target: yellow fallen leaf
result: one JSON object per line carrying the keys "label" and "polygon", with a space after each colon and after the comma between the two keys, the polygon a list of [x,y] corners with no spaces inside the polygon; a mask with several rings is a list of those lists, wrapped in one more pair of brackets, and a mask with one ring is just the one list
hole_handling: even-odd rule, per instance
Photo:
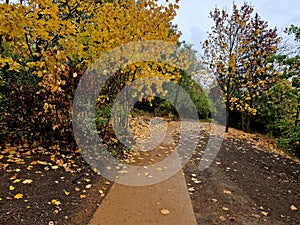
{"label": "yellow fallen leaf", "polygon": [[268,216],[269,213],[264,211],[261,212],[264,216]]}
{"label": "yellow fallen leaf", "polygon": [[155,168],[159,171],[164,171],[164,169],[160,167]]}
{"label": "yellow fallen leaf", "polygon": [[23,194],[19,193],[14,196],[15,199],[19,199],[23,198]]}
{"label": "yellow fallen leaf", "polygon": [[84,181],[89,182],[90,182],[92,181],[88,178],[84,178]]}
{"label": "yellow fallen leaf", "polygon": [[161,208],[160,211],[160,213],[164,215],[167,215],[171,212],[169,210],[165,208]]}
{"label": "yellow fallen leaf", "polygon": [[15,187],[11,185],[9,186],[9,190],[11,190],[11,191],[15,189]]}
{"label": "yellow fallen leaf", "polygon": [[67,194],[67,196],[71,193],[65,190],[63,190],[66,196]]}
{"label": "yellow fallen leaf", "polygon": [[37,160],[39,161],[36,161],[37,164],[44,165],[48,165],[48,162]]}
{"label": "yellow fallen leaf", "polygon": [[2,155],[0,155],[0,159],[3,159],[5,157]]}
{"label": "yellow fallen leaf", "polygon": [[27,170],[32,170],[33,166],[29,166],[28,165]]}
{"label": "yellow fallen leaf", "polygon": [[226,207],[222,207],[222,210],[227,211],[230,209]]}
{"label": "yellow fallen leaf", "polygon": [[52,198],[51,203],[55,205],[60,205],[61,203],[59,200],[53,199]]}

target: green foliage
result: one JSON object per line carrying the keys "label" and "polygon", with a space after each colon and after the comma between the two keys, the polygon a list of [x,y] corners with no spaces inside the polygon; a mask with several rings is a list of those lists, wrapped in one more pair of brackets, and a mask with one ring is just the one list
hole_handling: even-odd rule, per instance
{"label": "green foliage", "polygon": [[300,109],[300,88],[299,83],[300,59],[299,55],[294,56],[284,55],[277,55],[270,59],[273,68],[277,68],[280,72],[277,82],[270,90],[268,95],[265,95],[260,101],[262,108],[258,117],[267,132],[272,134],[278,141],[278,145],[290,153],[298,157],[300,156],[299,149],[299,142],[300,138],[299,133]]}

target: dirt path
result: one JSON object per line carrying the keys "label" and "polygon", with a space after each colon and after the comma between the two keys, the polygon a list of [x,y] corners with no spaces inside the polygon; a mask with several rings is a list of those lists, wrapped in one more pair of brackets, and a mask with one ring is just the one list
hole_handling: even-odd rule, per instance
{"label": "dirt path", "polygon": [[[154,180],[164,174],[171,177],[161,182],[154,182],[154,184],[145,186],[131,186],[115,183],[110,190],[108,194],[89,222],[89,225],[118,225],[122,224],[131,225],[149,225],[153,224],[168,225],[180,224],[197,225],[184,175],[181,166],[180,161],[175,157],[168,167],[154,167],[158,169],[152,170],[148,169],[167,158],[174,150],[175,144],[173,138],[173,134],[177,127],[169,125],[165,133],[158,134],[162,131],[161,126],[156,126],[156,130],[152,130],[153,136],[150,137],[150,142],[144,144],[145,148],[150,148],[153,143],[157,142],[161,144],[151,151],[143,151],[130,157],[130,164],[147,168],[138,175],[144,179],[146,184],[147,180]],[[134,171],[129,170],[118,179],[129,179],[134,181],[137,179],[134,175]],[[139,148],[143,145],[138,141],[137,147]],[[175,175],[171,176],[173,171],[178,171]]]}
{"label": "dirt path", "polygon": [[[186,184],[183,182],[181,173],[164,182],[149,187],[135,187],[123,186],[115,184],[91,221],[90,225],[103,224],[144,224],[155,225],[161,224],[190,225],[195,224],[194,217],[198,224],[204,225],[219,224],[274,224],[278,225],[289,224],[300,224],[300,164],[276,153],[269,153],[262,147],[258,147],[258,137],[240,133],[234,138],[226,138],[218,155],[211,166],[203,172],[199,172],[199,164],[208,140],[207,125],[206,129],[202,131],[198,147],[184,169]],[[142,165],[147,160],[156,158],[150,163],[154,163],[158,154],[162,157],[166,145],[149,154],[140,155],[135,160],[136,165]],[[165,216],[158,210],[165,207],[171,212]],[[170,135],[165,141],[170,142]],[[191,198],[193,210],[191,209],[190,200]],[[173,129],[177,126],[173,123]]]}
{"label": "dirt path", "polygon": [[101,204],[90,221],[88,225],[118,225],[122,224],[131,225],[149,225],[156,224],[165,225],[184,224],[193,225],[197,224],[194,215],[192,206],[185,182],[185,180],[181,170],[179,173],[167,180],[158,184],[149,186],[135,187],[122,185],[115,183],[110,190],[109,193]]}

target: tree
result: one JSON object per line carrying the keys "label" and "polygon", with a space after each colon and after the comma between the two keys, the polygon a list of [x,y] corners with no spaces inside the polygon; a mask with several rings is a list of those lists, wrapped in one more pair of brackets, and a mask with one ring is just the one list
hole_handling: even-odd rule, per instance
{"label": "tree", "polygon": [[[300,69],[300,63],[299,48],[293,53],[279,54],[271,58],[270,62],[273,68],[277,70],[280,74],[278,82],[271,88],[269,94],[265,96],[266,101],[261,117],[265,117],[264,122],[267,124],[268,130],[274,137],[278,139],[278,142],[281,147],[289,152],[289,153],[300,157],[300,130],[299,126],[300,120],[300,77],[299,73]],[[295,26],[292,26],[285,31],[290,35],[295,34],[295,41],[299,43],[300,37],[296,35],[299,34],[299,28]]]}
{"label": "tree", "polygon": [[[144,40],[161,40],[177,42],[179,33],[171,28],[171,22],[175,16],[178,5],[169,3],[165,6],[158,5],[156,0],[99,1],[89,0],[85,1],[75,0],[61,0],[57,1],[45,0],[30,0],[23,3],[0,3],[0,71],[0,78],[2,85],[5,102],[17,103],[18,111],[13,111],[15,105],[10,105],[5,113],[5,121],[12,119],[21,123],[30,130],[30,137],[46,135],[44,140],[51,139],[48,135],[57,139],[61,136],[72,135],[71,128],[71,115],[73,95],[79,80],[86,69],[103,53],[128,42]],[[24,102],[24,99],[28,99],[28,106],[22,107],[20,103]],[[17,102],[11,99],[16,98]]]}
{"label": "tree", "polygon": [[245,3],[240,9],[234,4],[231,16],[227,10],[221,10],[217,8],[210,13],[210,18],[214,20],[214,24],[208,38],[203,44],[204,50],[205,60],[213,74],[214,74],[223,93],[226,107],[226,132],[228,132],[230,110],[236,110],[245,115],[245,120],[243,120],[243,129],[249,132],[251,124],[251,115],[256,115],[259,106],[255,104],[255,99],[259,98],[263,93],[267,92],[269,88],[273,83],[276,76],[276,72],[267,70],[268,66],[267,61],[276,51],[279,40],[276,33],[276,29],[269,29],[267,22],[263,21],[257,14],[253,17],[251,16],[255,8]]}

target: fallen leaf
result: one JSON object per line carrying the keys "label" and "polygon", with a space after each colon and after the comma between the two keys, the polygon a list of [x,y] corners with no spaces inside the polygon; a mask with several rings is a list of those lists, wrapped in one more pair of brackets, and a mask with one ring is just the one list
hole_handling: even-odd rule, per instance
{"label": "fallen leaf", "polygon": [[99,191],[100,195],[100,197],[104,197],[105,195],[103,191],[103,190],[100,189]]}
{"label": "fallen leaf", "polygon": [[252,216],[258,219],[260,218],[260,215],[256,214],[252,214]]}
{"label": "fallen leaf", "polygon": [[12,180],[16,179],[16,175],[15,175],[11,177],[10,176],[10,180]]}
{"label": "fallen leaf", "polygon": [[81,199],[85,199],[87,196],[85,194],[81,194],[80,197]]}
{"label": "fallen leaf", "polygon": [[222,210],[227,211],[230,209],[226,207],[222,207]]}
{"label": "fallen leaf", "polygon": [[67,194],[67,196],[71,193],[65,190],[63,190],[66,196]]}
{"label": "fallen leaf", "polygon": [[92,181],[88,178],[84,178],[84,179],[86,182],[90,182]]}
{"label": "fallen leaf", "polygon": [[160,211],[160,213],[164,215],[167,215],[171,212],[169,210],[165,208],[161,208]]}
{"label": "fallen leaf", "polygon": [[192,192],[196,190],[195,189],[194,187],[190,187],[189,189],[188,187],[188,191]]}
{"label": "fallen leaf", "polygon": [[92,186],[93,185],[89,184],[84,187],[87,189],[88,189],[92,187]]}
{"label": "fallen leaf", "polygon": [[210,200],[215,203],[219,200],[216,199],[212,199]]}
{"label": "fallen leaf", "polygon": [[75,191],[80,191],[80,188],[76,187],[75,186]]}
{"label": "fallen leaf", "polygon": [[290,208],[291,210],[296,211],[297,209],[298,208],[293,205],[291,205]]}
{"label": "fallen leaf", "polygon": [[25,184],[29,184],[33,182],[34,181],[30,179],[26,179],[21,183]]}
{"label": "fallen leaf", "polygon": [[23,198],[23,194],[19,193],[14,196],[15,199],[19,199]]}
{"label": "fallen leaf", "polygon": [[28,165],[27,170],[32,170],[33,166],[29,166]]}
{"label": "fallen leaf", "polygon": [[14,186],[10,185],[9,188],[10,191],[14,190],[16,188]]}
{"label": "fallen leaf", "polygon": [[198,184],[202,182],[196,179],[197,178],[192,177],[191,179],[194,183]]}
{"label": "fallen leaf", "polygon": [[232,194],[231,191],[228,190],[224,190],[223,193],[230,195]]}
{"label": "fallen leaf", "polygon": [[224,221],[228,220],[223,216],[220,216],[219,219],[224,222]]}
{"label": "fallen leaf", "polygon": [[269,213],[264,211],[261,212],[264,216],[268,216]]}
{"label": "fallen leaf", "polygon": [[51,203],[55,205],[60,205],[61,203],[59,200],[53,199],[52,198]]}
{"label": "fallen leaf", "polygon": [[159,171],[164,171],[164,169],[160,167],[155,168]]}

